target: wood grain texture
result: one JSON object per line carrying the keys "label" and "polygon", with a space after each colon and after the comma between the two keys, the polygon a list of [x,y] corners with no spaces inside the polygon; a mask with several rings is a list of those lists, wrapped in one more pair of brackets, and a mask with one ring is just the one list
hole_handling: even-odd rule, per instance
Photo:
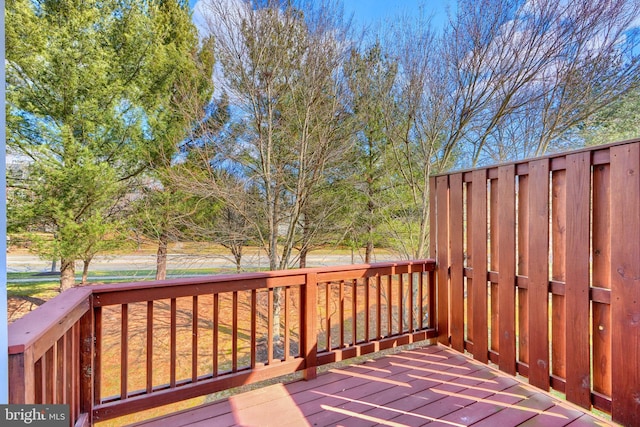
{"label": "wood grain texture", "polygon": [[438,267],[437,276],[437,312],[436,316],[437,322],[437,328],[439,335],[438,341],[442,344],[449,345],[449,294],[449,220],[449,200],[448,177],[438,177],[436,182],[437,214],[437,263]]}
{"label": "wood grain texture", "polygon": [[516,264],[516,216],[515,168],[512,164],[498,169],[498,202],[500,207],[497,213],[498,219],[498,262],[499,274],[498,283],[499,301],[498,305],[500,315],[499,326],[499,347],[500,351],[499,366],[501,370],[512,375],[516,374],[516,286],[515,282]]}
{"label": "wood grain texture", "polygon": [[580,153],[567,156],[566,187],[567,210],[566,215],[566,251],[567,255],[565,296],[566,318],[571,320],[566,323],[566,348],[570,350],[567,355],[566,376],[565,394],[568,400],[590,410],[591,405],[590,327],[589,310],[590,306],[589,295],[590,212],[591,176],[590,153]]}
{"label": "wood grain texture", "polygon": [[[612,322],[614,326],[612,333],[612,416],[614,421],[624,425],[636,425],[640,411],[640,368],[640,326],[640,233],[640,142],[611,148],[611,214],[612,220],[611,235],[612,243],[611,254]],[[636,369],[627,369],[630,365]]]}
{"label": "wood grain texture", "polygon": [[463,195],[462,174],[454,174],[450,176],[450,234],[451,256],[450,265],[450,293],[451,297],[450,308],[450,316],[451,344],[454,349],[461,352],[464,352],[464,334],[465,330],[464,319],[464,307],[465,303],[464,290],[464,278],[463,274],[464,264],[463,231],[464,233],[463,210]]}
{"label": "wood grain texture", "polygon": [[473,215],[470,220],[473,226],[474,239],[472,243],[473,251],[472,265],[474,278],[471,300],[473,307],[473,314],[470,320],[473,324],[473,352],[474,358],[483,363],[488,363],[488,337],[487,286],[487,264],[488,260],[487,247],[487,181],[486,170],[481,169],[473,172],[473,189],[472,193],[473,205]]}
{"label": "wood grain texture", "polygon": [[529,162],[529,243],[528,247],[529,253],[528,321],[529,333],[529,380],[532,385],[548,391],[550,382],[548,317],[549,307],[549,264],[548,260],[549,246],[549,165],[548,158]]}

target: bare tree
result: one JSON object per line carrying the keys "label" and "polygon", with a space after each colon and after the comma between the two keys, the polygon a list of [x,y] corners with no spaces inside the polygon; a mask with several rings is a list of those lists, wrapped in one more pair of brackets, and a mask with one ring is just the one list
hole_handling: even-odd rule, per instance
{"label": "bare tree", "polygon": [[343,58],[349,46],[345,28],[334,4],[327,2],[318,5],[311,2],[288,2],[269,1],[258,4],[248,1],[236,1],[237,8],[230,10],[230,5],[211,0],[205,7],[209,30],[216,40],[219,82],[215,85],[225,93],[238,111],[237,121],[242,123],[243,131],[234,141],[226,140],[220,150],[228,161],[237,165],[248,186],[257,187],[262,197],[261,215],[267,226],[261,238],[268,255],[271,270],[287,268],[292,260],[292,250],[299,239],[299,224],[312,193],[323,181],[327,169],[340,160],[345,146],[344,130],[346,118],[341,100],[343,85],[338,77]]}

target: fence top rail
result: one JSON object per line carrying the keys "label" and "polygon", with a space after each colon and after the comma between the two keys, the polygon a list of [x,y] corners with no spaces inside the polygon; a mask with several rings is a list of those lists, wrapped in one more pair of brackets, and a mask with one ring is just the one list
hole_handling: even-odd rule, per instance
{"label": "fence top rail", "polygon": [[9,354],[17,354],[25,352],[29,348],[36,347],[43,348],[59,339],[68,329],[72,325],[78,321],[90,308],[89,300],[92,293],[92,287],[80,287],[70,289],[60,294],[36,309],[9,325],[8,330],[8,346]]}
{"label": "fence top rail", "polygon": [[533,160],[548,159],[552,161],[559,158],[563,158],[569,155],[586,152],[597,152],[599,151],[607,153],[610,148],[629,144],[640,143],[640,138],[635,138],[633,139],[619,141],[607,144],[591,146],[581,148],[569,151],[563,151],[555,153],[551,153],[543,156],[533,157],[500,163],[493,164],[474,168],[468,168],[456,170],[452,170],[436,174],[430,175],[433,178],[448,176],[454,174],[463,174],[471,172],[475,170],[487,170],[512,165],[518,166],[527,164]]}

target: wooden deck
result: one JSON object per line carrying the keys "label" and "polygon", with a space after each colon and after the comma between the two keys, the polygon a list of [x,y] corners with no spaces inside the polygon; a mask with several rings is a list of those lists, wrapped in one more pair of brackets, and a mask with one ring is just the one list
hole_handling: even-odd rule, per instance
{"label": "wooden deck", "polygon": [[419,349],[411,350],[339,369],[334,369],[311,381],[301,381],[285,385],[277,384],[234,396],[228,399],[139,424],[146,427],[165,426],[279,426],[414,426],[431,425],[500,427],[505,426],[601,426],[613,424],[585,413],[576,407],[442,346],[431,346]]}

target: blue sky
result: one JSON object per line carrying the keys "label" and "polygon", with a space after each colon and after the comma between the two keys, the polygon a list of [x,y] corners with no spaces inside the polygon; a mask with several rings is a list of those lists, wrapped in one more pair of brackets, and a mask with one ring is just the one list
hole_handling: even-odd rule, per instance
{"label": "blue sky", "polygon": [[[446,4],[450,4],[454,0],[343,0],[345,15],[349,16],[352,12],[356,24],[369,25],[373,26],[385,23],[385,20],[390,20],[399,15],[404,13],[413,14],[417,14],[421,5],[423,5],[427,16],[433,15],[435,25],[441,23],[446,19]],[[189,4],[193,7],[197,0],[189,0]]]}
{"label": "blue sky", "polygon": [[391,19],[405,13],[410,15],[419,13],[420,5],[423,5],[427,16],[433,15],[434,23],[437,24],[446,20],[446,4],[451,3],[451,0],[343,0],[344,10],[346,15],[353,13],[356,23],[368,25],[384,24],[385,20]]}

